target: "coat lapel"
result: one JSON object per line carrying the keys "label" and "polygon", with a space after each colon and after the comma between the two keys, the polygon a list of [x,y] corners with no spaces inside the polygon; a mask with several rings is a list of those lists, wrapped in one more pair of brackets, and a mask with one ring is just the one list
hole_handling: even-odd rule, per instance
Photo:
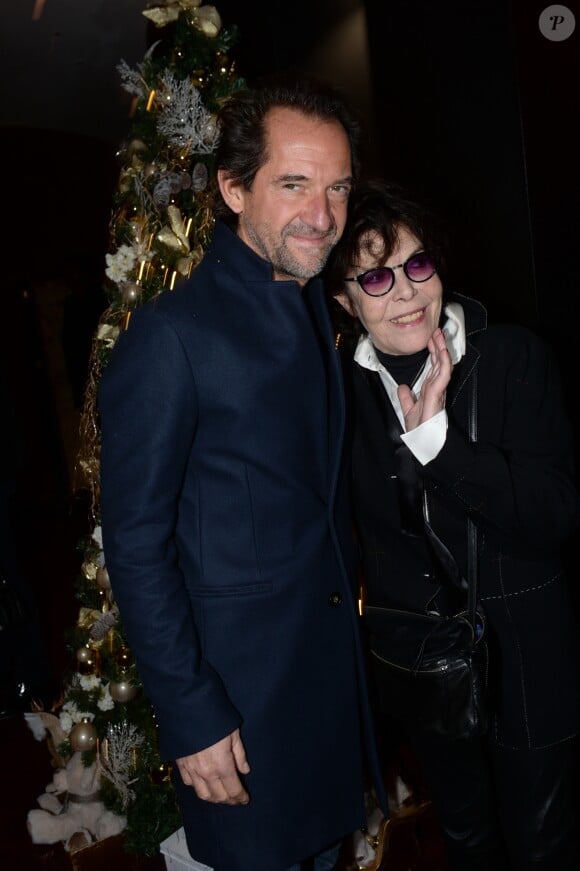
{"label": "coat lapel", "polygon": [[319,337],[327,378],[328,414],[328,490],[330,499],[334,498],[341,462],[344,433],[345,407],[340,359],[321,282],[317,280],[309,285],[304,292],[308,294],[315,328]]}
{"label": "coat lapel", "polygon": [[467,394],[465,389],[476,368],[479,364],[480,357],[480,353],[468,340],[465,355],[461,360],[454,368],[448,394],[449,392],[448,408],[453,408],[458,400],[462,403]]}

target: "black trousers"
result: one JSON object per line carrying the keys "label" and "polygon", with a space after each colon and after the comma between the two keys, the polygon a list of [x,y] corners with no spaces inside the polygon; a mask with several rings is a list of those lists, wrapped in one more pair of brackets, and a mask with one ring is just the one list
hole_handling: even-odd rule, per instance
{"label": "black trousers", "polygon": [[525,871],[571,871],[578,868],[580,849],[580,816],[578,812],[578,743],[574,738],[547,748],[532,750],[505,749],[485,740],[474,739],[457,741],[414,735],[411,741],[446,841],[450,866],[455,871]]}

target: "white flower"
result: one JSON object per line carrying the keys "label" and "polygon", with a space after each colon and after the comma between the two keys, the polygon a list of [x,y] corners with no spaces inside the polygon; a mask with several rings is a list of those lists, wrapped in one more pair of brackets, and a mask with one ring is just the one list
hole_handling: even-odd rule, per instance
{"label": "white flower", "polygon": [[[65,732],[71,731],[70,730],[72,723],[80,723],[84,718],[88,718],[92,722],[94,714],[90,712],[80,711],[74,701],[70,700],[63,704],[59,718]],[[67,729],[63,724],[63,718],[68,722],[70,721],[71,725],[70,724]],[[81,683],[85,678],[81,678]]]}
{"label": "white flower", "polygon": [[80,679],[80,684],[82,689],[86,691],[90,691],[95,689],[101,685],[101,682],[99,677],[95,675],[83,675]]}
{"label": "white flower", "polygon": [[68,712],[60,711],[59,718],[60,724],[64,732],[68,735],[72,727],[73,723],[72,718]]}
{"label": "white flower", "polygon": [[97,703],[98,708],[103,711],[113,710],[115,703],[109,692],[109,683],[107,685],[102,693],[100,698]]}
{"label": "white flower", "polygon": [[[69,700],[64,703],[62,707],[62,711],[68,713],[72,716],[78,710],[74,701]],[[78,681],[74,683],[78,686]]]}
{"label": "white flower", "polygon": [[131,246],[125,245],[121,245],[115,254],[107,253],[106,258],[107,267],[104,273],[113,281],[117,284],[127,279],[136,262],[137,254]]}

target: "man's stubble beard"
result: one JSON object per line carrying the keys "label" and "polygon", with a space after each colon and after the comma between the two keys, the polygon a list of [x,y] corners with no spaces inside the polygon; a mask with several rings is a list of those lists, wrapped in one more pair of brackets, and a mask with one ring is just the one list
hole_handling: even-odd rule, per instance
{"label": "man's stubble beard", "polygon": [[[321,272],[327,261],[331,251],[338,240],[336,226],[327,235],[326,247],[317,252],[313,252],[310,258],[305,254],[310,263],[304,262],[291,252],[285,240],[297,230],[290,225],[284,228],[281,235],[281,241],[276,244],[272,243],[271,251],[269,250],[263,236],[259,235],[254,226],[248,222],[244,222],[244,227],[246,234],[264,259],[270,263],[275,273],[302,280],[308,280]],[[306,235],[308,231],[300,231]],[[314,257],[316,262],[311,263]]]}

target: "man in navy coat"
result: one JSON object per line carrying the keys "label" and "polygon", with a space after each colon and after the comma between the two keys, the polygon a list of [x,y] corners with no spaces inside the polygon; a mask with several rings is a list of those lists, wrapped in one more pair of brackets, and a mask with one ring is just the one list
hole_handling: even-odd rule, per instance
{"label": "man in navy coat", "polygon": [[138,308],[118,343],[101,381],[102,470],[102,520],[105,557],[114,593],[145,689],[155,709],[162,757],[175,760],[174,777],[190,854],[218,871],[285,871],[314,855],[316,869],[334,868],[340,839],[364,824],[364,756],[377,773],[352,589],[355,560],[341,469],[344,404],[338,357],[318,275],[344,228],[348,199],[356,169],[357,127],[337,94],[311,81],[239,91],[221,110],[215,231],[206,255],[189,280]]}

